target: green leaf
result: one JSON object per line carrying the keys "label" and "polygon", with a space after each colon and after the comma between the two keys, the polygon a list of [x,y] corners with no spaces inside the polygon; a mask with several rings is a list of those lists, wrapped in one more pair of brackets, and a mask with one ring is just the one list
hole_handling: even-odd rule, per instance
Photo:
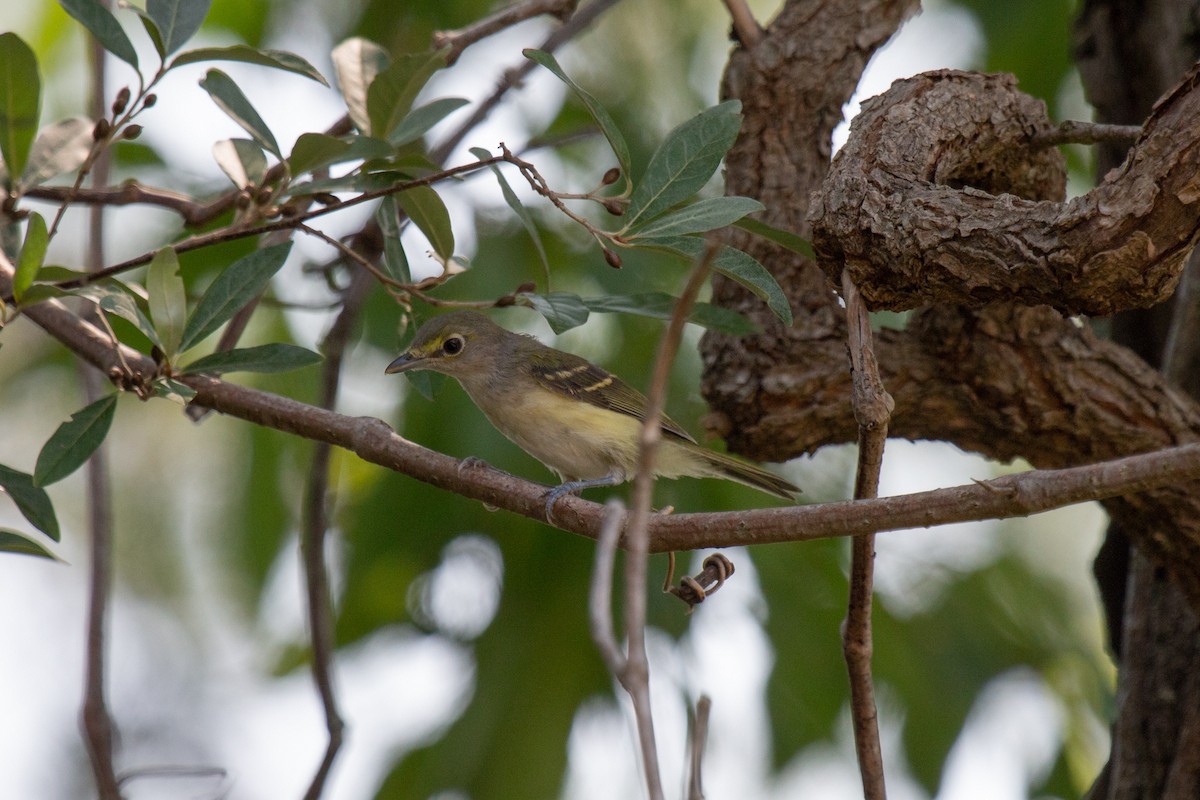
{"label": "green leaf", "polygon": [[109,52],[138,70],[138,60],[136,51],[122,27],[110,10],[96,0],[60,0],[61,5],[71,16],[87,28],[101,45]]}
{"label": "green leaf", "polygon": [[255,142],[244,139],[229,139],[216,142],[213,146],[213,155],[219,166],[238,189],[261,185],[266,175],[267,163],[261,147]]}
{"label": "green leaf", "polygon": [[4,552],[23,555],[28,555],[46,558],[57,561],[63,560],[34,540],[28,538],[21,533],[12,529],[0,528],[0,552]]}
{"label": "green leaf", "polygon": [[36,57],[31,49],[14,33],[0,34],[0,154],[8,171],[10,181],[16,181],[23,173],[37,129],[40,113],[40,79]]}
{"label": "green leaf", "polygon": [[376,213],[376,219],[380,227],[384,242],[384,251],[383,266],[388,276],[405,283],[411,282],[411,272],[408,260],[400,238],[402,232],[399,217],[399,209],[394,196],[385,196]]}
{"label": "green leaf", "polygon": [[[497,180],[502,192],[503,197],[510,208],[517,216],[531,237],[539,256],[542,265],[547,291],[550,283],[550,269],[548,259],[537,227],[530,212],[520,201],[518,197],[496,164],[491,164],[490,167]],[[492,156],[488,151],[481,148],[473,148],[469,151],[479,160],[488,160]]]}
{"label": "green leaf", "polygon": [[111,425],[115,412],[117,397],[115,392],[101,398],[72,415],[68,421],[62,423],[42,448],[37,459],[33,479],[34,486],[43,487],[65,478],[81,466],[102,443]]}
{"label": "green leaf", "polygon": [[215,103],[265,149],[283,160],[278,144],[270,130],[241,90],[229,76],[219,70],[210,69],[200,84],[211,97]]}
{"label": "green leaf", "polygon": [[315,67],[302,57],[286,51],[254,48],[243,44],[236,44],[228,47],[207,47],[188,50],[175,57],[168,69],[172,69],[179,66],[207,61],[230,61],[265,66],[294,73],[311,79],[329,87],[328,81]]}
{"label": "green leaf", "polygon": [[12,294],[19,304],[22,300],[25,292],[31,285],[43,263],[48,243],[48,235],[46,223],[40,214],[34,212],[29,217],[26,233],[12,282]]}
{"label": "green leaf", "polygon": [[243,371],[262,373],[272,373],[283,372],[310,366],[321,361],[322,357],[317,353],[294,345],[282,343],[275,343],[265,345],[214,353],[193,362],[183,369],[184,374],[194,374],[203,372],[224,373]]}
{"label": "green leaf", "polygon": [[[768,307],[787,325],[791,326],[793,318],[790,305],[781,287],[765,267],[746,253],[723,244],[713,261],[712,269],[741,284],[767,303]],[[706,245],[703,239],[691,236],[638,239],[638,246],[677,254],[696,261],[703,256]]]}
{"label": "green leaf", "polygon": [[405,372],[404,376],[410,385],[423,397],[427,400],[432,401],[444,382],[445,376],[431,371],[418,370]]}
{"label": "green leaf", "polygon": [[630,167],[631,161],[628,146],[612,118],[605,108],[593,97],[567,76],[551,53],[534,49],[525,49],[522,54],[550,71],[571,88],[586,108],[609,143],[617,159],[623,177],[628,180],[631,173]]}
{"label": "green leaf", "polygon": [[425,235],[443,264],[447,264],[454,252],[454,238],[448,211],[440,197],[431,187],[421,186],[395,194],[396,200],[411,220]]}
{"label": "green leaf", "polygon": [[667,213],[644,223],[635,229],[630,226],[626,235],[630,239],[649,237],[674,236],[705,232],[729,225],[748,214],[763,210],[764,206],[758,201],[750,198],[737,196],[726,196],[701,200],[672,212]]}
{"label": "green leaf", "polygon": [[350,147],[350,143],[338,138],[318,133],[303,133],[298,137],[288,158],[289,167],[293,176],[298,176],[310,171],[339,162]]}
{"label": "green leaf", "polygon": [[[93,300],[103,311],[114,314],[130,322],[154,345],[165,351],[155,326],[145,314],[130,291],[114,281],[109,285],[98,284],[81,287],[71,293]],[[31,291],[40,287],[33,287]]]}
{"label": "green leaf", "polygon": [[399,147],[417,140],[448,115],[462,106],[469,104],[469,101],[463,98],[441,98],[412,110],[403,118],[387,138],[392,145]]}
{"label": "green leaf", "polygon": [[517,296],[526,302],[546,319],[555,333],[559,334],[585,323],[589,315],[589,309],[578,295],[562,292],[551,292],[546,294],[522,293]]}
{"label": "green leaf", "polygon": [[385,50],[373,42],[356,37],[344,41],[335,47],[331,55],[338,83],[352,121],[361,133],[368,134],[372,132],[368,110],[368,89],[377,76],[389,66],[390,59]]}
{"label": "green leaf", "polygon": [[212,0],[146,0],[146,14],[153,22],[161,38],[162,47],[161,52],[164,56],[175,52],[187,42],[199,29],[210,8]]}
{"label": "green leaf", "polygon": [[213,332],[265,289],[271,278],[282,266],[290,250],[291,241],[256,251],[236,261],[217,277],[202,297],[186,323],[180,347],[181,352],[186,351]]}
{"label": "green leaf", "polygon": [[146,287],[149,297],[150,317],[158,334],[159,345],[167,361],[171,362],[178,353],[187,314],[185,285],[179,274],[179,260],[173,248],[165,246],[156,253],[149,266],[146,278]]}
{"label": "green leaf", "polygon": [[[678,298],[663,292],[648,292],[629,295],[607,295],[581,299],[588,310],[595,313],[628,313],[653,318],[666,320],[672,317]],[[737,336],[748,335],[759,331],[758,326],[745,316],[735,311],[707,303],[694,303],[688,321],[710,329]]]}
{"label": "green leaf", "polygon": [[185,409],[197,392],[189,386],[175,379],[163,376],[157,379],[151,384],[156,396],[173,401]]}
{"label": "green leaf", "polygon": [[740,102],[731,100],[704,111],[671,131],[656,151],[632,195],[626,217],[626,228],[634,229],[645,220],[649,220],[691,196],[704,186],[716,171],[723,157],[733,144],[741,125]]}
{"label": "green leaf", "polygon": [[60,531],[53,506],[47,493],[42,488],[35,486],[32,475],[0,465],[0,486],[13,500],[24,517],[39,530],[55,541],[60,541]]}
{"label": "green leaf", "polygon": [[403,55],[397,58],[372,80],[367,91],[367,108],[371,134],[378,137],[391,138],[391,134],[399,129],[401,121],[408,116],[417,95],[435,72],[445,66],[445,53],[440,51]]}
{"label": "green leaf", "polygon": [[85,162],[93,143],[93,122],[80,116],[63,120],[41,129],[33,143],[21,181],[23,187],[35,186],[57,175],[74,171]]}
{"label": "green leaf", "polygon": [[811,259],[815,259],[815,255],[810,242],[802,237],[789,231],[771,225],[760,220],[748,217],[744,217],[733,224],[736,226],[753,234],[769,240],[787,249]]}
{"label": "green leaf", "polygon": [[164,60],[167,54],[162,34],[157,25],[144,8],[134,5],[126,6],[137,14],[145,30],[152,42],[160,58]]}

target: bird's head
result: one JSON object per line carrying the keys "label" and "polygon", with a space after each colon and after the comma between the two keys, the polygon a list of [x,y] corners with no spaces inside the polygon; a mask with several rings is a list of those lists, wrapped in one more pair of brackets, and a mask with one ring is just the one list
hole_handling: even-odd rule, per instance
{"label": "bird's head", "polygon": [[482,314],[472,311],[454,311],[434,317],[419,328],[407,349],[386,368],[385,373],[391,374],[417,370],[430,370],[440,372],[460,380],[488,373],[496,367],[505,342],[515,335],[498,326]]}

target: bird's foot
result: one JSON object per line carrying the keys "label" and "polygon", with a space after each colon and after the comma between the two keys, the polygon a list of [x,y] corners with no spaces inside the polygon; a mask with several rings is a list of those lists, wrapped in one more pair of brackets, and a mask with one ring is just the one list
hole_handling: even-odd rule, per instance
{"label": "bird's foot", "polygon": [[460,461],[457,469],[460,474],[466,471],[479,468],[486,467],[490,468],[490,465],[484,460],[478,457],[473,456],[469,456]]}
{"label": "bird's foot", "polygon": [[578,494],[582,489],[604,486],[613,486],[620,482],[621,478],[615,475],[609,475],[598,479],[567,481],[552,489],[547,494],[545,503],[546,521],[551,524],[557,526],[553,511],[553,507],[562,496],[569,494]]}

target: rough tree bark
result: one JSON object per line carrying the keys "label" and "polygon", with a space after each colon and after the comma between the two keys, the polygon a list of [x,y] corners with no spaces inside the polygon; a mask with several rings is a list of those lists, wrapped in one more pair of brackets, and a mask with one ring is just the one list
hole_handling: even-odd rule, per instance
{"label": "rough tree bark", "polygon": [[[741,138],[727,159],[727,192],[761,198],[771,223],[812,237],[826,275],[815,263],[735,232],[735,243],[768,264],[791,298],[797,323],[785,329],[749,294],[728,280],[714,281],[715,299],[755,317],[766,333],[741,340],[709,332],[702,343],[710,427],[740,452],[761,460],[784,460],[855,437],[845,350],[845,320],[829,280],[848,268],[873,307],[918,308],[903,331],[883,331],[875,344],[886,386],[896,400],[891,434],[908,439],[939,439],[1005,461],[1021,455],[1039,468],[1073,465],[1200,439],[1200,407],[1130,349],[1100,339],[1058,311],[1101,313],[1159,302],[1175,288],[1200,227],[1196,73],[1150,113],[1149,102],[1134,117],[1102,121],[1148,123],[1132,157],[1091,194],[1068,203],[1063,201],[1063,163],[1056,152],[1032,146],[1033,136],[1050,126],[1042,106],[1017,92],[1009,79],[942,72],[900,83],[865,109],[829,173],[829,136],[867,58],[912,10],[912,2],[863,2],[856,4],[800,0],[788,3],[758,43],[733,53],[724,82],[724,96],[742,100],[746,118]],[[1145,660],[1155,660],[1172,626],[1190,640],[1181,660],[1122,674],[1150,681],[1140,688],[1123,682],[1110,792],[1096,797],[1198,797],[1199,703],[1161,694],[1200,690],[1197,674],[1192,609],[1200,606],[1200,486],[1181,486],[1104,503],[1109,514],[1151,560],[1139,567],[1151,583],[1133,582],[1132,602],[1166,612],[1159,618],[1140,616],[1127,634]],[[1129,75],[1157,99],[1185,72],[1169,59],[1156,58],[1163,83]],[[1156,759],[1155,771],[1132,766]],[[1144,691],[1160,692],[1152,704]]]}
{"label": "rough tree bark", "polygon": [[[1200,620],[1164,571],[1139,552],[1130,553],[1129,537],[1122,522],[1113,522],[1096,562],[1096,575],[1109,620],[1110,640],[1119,661],[1118,717],[1112,728],[1113,744],[1109,762],[1089,794],[1091,800],[1150,797],[1195,798],[1200,793]],[[1085,4],[1075,28],[1075,56],[1088,98],[1102,122],[1138,124],[1150,114],[1155,102],[1200,56],[1196,30],[1200,3],[1171,0],[1135,4],[1094,0]],[[1200,321],[1195,313],[1200,257],[1192,253],[1177,298],[1149,309],[1122,312],[1112,321],[1112,338],[1135,352],[1195,399],[1199,394]],[[1100,147],[1097,166],[1100,177],[1121,163],[1126,153],[1118,147]]]}

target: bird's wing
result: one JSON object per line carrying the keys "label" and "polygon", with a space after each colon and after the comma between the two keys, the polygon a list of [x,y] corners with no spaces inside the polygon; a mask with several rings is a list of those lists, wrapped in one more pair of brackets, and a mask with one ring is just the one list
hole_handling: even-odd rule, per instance
{"label": "bird's wing", "polygon": [[[545,351],[534,353],[528,361],[531,376],[543,387],[566,396],[643,420],[646,399],[640,392],[624,382],[620,378],[576,355],[546,348]],[[696,441],[687,431],[665,415],[660,418],[664,432],[690,442]]]}

